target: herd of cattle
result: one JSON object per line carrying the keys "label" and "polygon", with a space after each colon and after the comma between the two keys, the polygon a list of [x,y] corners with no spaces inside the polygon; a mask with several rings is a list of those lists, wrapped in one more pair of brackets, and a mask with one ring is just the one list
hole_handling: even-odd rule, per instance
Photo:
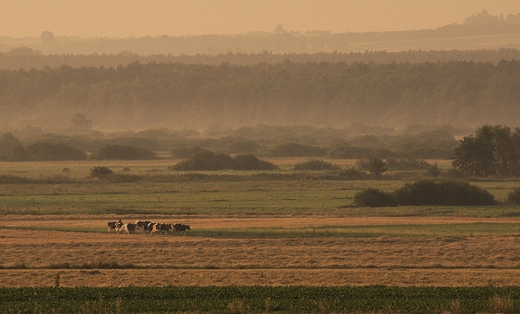
{"label": "herd of cattle", "polygon": [[128,234],[137,232],[144,233],[148,233],[152,234],[157,233],[167,234],[171,229],[176,233],[180,233],[185,234],[186,230],[191,230],[189,225],[179,223],[171,224],[157,222],[147,221],[141,221],[139,220],[134,223],[123,223],[120,219],[118,222],[114,221],[108,222],[108,232],[114,230],[118,233],[124,232]]}

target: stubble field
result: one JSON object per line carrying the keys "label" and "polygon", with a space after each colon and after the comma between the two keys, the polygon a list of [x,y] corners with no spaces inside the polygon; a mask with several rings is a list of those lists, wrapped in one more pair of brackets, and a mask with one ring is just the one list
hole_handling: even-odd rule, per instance
{"label": "stubble field", "polygon": [[[105,227],[107,221],[114,220],[116,216],[70,215],[57,216],[5,215],[0,222],[0,278],[0,287],[22,287],[55,286],[57,276],[62,287],[89,286],[93,287],[120,286],[226,286],[268,285],[273,286],[299,285],[310,286],[357,286],[376,285],[401,286],[520,286],[520,238],[511,226],[519,223],[518,219],[504,218],[453,217],[373,217],[331,216],[315,214],[303,216],[286,215],[264,216],[153,216],[156,221],[189,223],[193,230],[186,235],[124,234],[109,233]],[[421,230],[436,227],[437,232],[453,229],[465,225],[467,232],[474,226],[502,231],[497,235],[472,235],[413,236]],[[355,234],[348,236],[316,236],[323,228],[330,228],[331,235],[335,228],[358,228]],[[390,227],[401,232],[402,236],[378,235],[378,229]],[[125,216],[122,221],[131,221],[149,217]],[[366,234],[359,234],[358,230],[365,230]],[[265,231],[278,230],[274,234]]]}

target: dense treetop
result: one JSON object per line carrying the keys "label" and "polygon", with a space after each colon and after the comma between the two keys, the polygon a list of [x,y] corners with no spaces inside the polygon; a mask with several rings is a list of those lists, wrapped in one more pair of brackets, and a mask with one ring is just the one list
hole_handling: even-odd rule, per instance
{"label": "dense treetop", "polygon": [[513,114],[520,103],[520,61],[503,61],[496,64],[464,61],[382,64],[358,62],[350,64],[342,62],[286,62],[274,64],[261,63],[249,66],[224,64],[218,65],[167,63],[152,62],[144,64],[137,62],[115,68],[93,67],[74,68],[66,66],[36,70],[0,70],[0,125],[7,129],[13,126],[62,127],[67,124],[72,127],[71,118],[79,112],[88,112],[87,121],[93,120],[91,126],[96,129],[118,128],[127,129],[154,127],[206,129],[209,125],[224,125],[235,128],[243,125],[274,124],[324,125],[339,127],[358,122],[389,127],[403,126],[415,123],[439,125],[444,124],[475,126],[486,124],[518,125],[520,118]]}

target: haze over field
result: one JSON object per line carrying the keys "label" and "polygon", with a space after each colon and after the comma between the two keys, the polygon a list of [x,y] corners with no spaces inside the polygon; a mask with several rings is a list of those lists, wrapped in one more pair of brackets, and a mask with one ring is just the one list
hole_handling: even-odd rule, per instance
{"label": "haze over field", "polygon": [[334,33],[434,29],[440,26],[463,22],[465,18],[486,9],[491,15],[516,14],[520,8],[519,0],[446,0],[428,1],[406,0],[391,1],[385,0],[307,0],[303,1],[283,0],[250,0],[246,1],[230,0],[199,0],[195,1],[179,0],[174,1],[162,0],[141,1],[137,0],[92,0],[86,1],[52,0],[46,1],[30,0],[4,1],[0,15],[0,36],[18,37],[39,36],[42,31],[51,31],[58,36],[107,37],[179,36],[213,34],[236,34],[254,31],[271,31],[280,23],[289,31],[327,30]]}
{"label": "haze over field", "polygon": [[475,128],[485,123],[519,125],[520,117],[514,114],[519,102],[517,69],[520,58],[520,7],[517,0],[401,1],[372,0],[280,1],[207,1],[89,1],[80,3],[58,0],[43,2],[27,0],[5,4],[0,14],[0,130],[8,131],[30,127],[46,132],[71,132],[71,120],[78,114],[91,124],[83,130],[116,131],[160,128],[175,129],[208,129],[210,125],[234,128],[255,125],[299,125],[340,128],[359,123],[388,128],[403,128],[410,124],[447,125]]}

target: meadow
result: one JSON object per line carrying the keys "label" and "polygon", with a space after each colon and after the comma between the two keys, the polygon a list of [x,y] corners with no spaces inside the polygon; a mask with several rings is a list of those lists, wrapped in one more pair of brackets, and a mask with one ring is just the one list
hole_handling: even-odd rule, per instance
{"label": "meadow", "polygon": [[[516,292],[498,290],[520,285],[520,207],[501,203],[493,206],[417,206],[382,208],[360,208],[353,206],[353,196],[362,189],[372,187],[390,191],[412,180],[426,177],[422,172],[395,173],[382,180],[328,180],[325,172],[310,172],[298,177],[291,168],[296,159],[274,160],[282,169],[266,174],[235,171],[221,171],[196,174],[166,171],[172,161],[106,162],[119,176],[139,176],[135,182],[101,180],[89,178],[89,170],[100,162],[0,163],[0,176],[30,179],[25,183],[0,183],[0,281],[1,293],[13,296],[28,293],[62,293],[77,301],[83,312],[93,307],[109,313],[130,308],[133,301],[125,293],[165,293],[164,290],[133,290],[138,289],[181,289],[171,293],[171,298],[191,287],[207,288],[194,294],[221,293],[227,289],[254,289],[256,297],[223,298],[213,309],[222,312],[289,312],[293,309],[306,312],[355,312],[355,302],[340,306],[346,299],[340,290],[355,287],[377,291],[381,289],[425,289],[421,290],[396,290],[396,295],[420,292],[425,299],[443,305],[407,305],[392,307],[394,303],[416,302],[415,296],[407,302],[386,297],[379,300],[383,307],[357,307],[358,312],[427,312],[471,312],[471,300],[457,294],[462,289],[486,289],[482,311],[499,310],[515,312],[520,301]],[[186,234],[119,234],[107,231],[106,223],[118,219],[128,222],[144,219],[169,223],[182,222],[192,227]],[[291,287],[311,293],[317,288],[331,289],[331,297],[311,298],[314,306],[307,309],[279,301],[288,291],[257,292],[260,287],[278,289]],[[471,182],[488,190],[500,201],[519,183],[502,179]],[[95,299],[85,299],[73,297],[82,286],[94,289]],[[212,312],[207,308],[172,308],[171,312]],[[22,305],[32,309],[46,307],[41,298]],[[450,291],[451,297],[435,297],[442,286]],[[13,312],[22,302],[9,304],[4,312]],[[130,174],[119,174],[126,165],[131,168]],[[62,167],[70,167],[71,173],[61,173]],[[107,292],[105,305],[98,299]],[[344,160],[341,167],[350,166]]]}

